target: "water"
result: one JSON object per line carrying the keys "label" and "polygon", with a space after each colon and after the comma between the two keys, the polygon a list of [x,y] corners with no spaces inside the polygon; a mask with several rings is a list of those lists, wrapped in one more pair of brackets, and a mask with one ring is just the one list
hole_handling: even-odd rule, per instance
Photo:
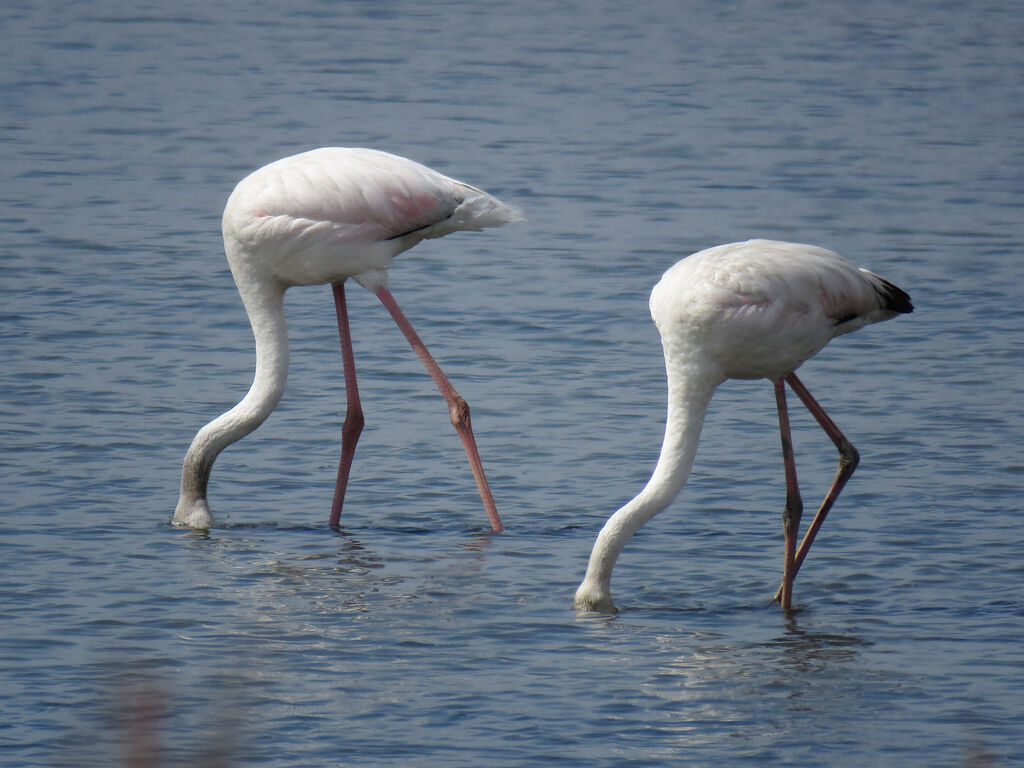
{"label": "water", "polygon": [[[7,766],[112,765],[158,741],[169,765],[209,760],[249,766],[796,765],[1024,765],[1021,526],[1021,291],[1024,28],[1016,3],[656,3],[498,4],[359,2],[97,3],[8,3],[3,6],[0,291],[0,547],[0,760]],[[366,291],[349,291],[366,424],[339,533],[325,528],[345,400],[329,288],[294,289],[287,300],[294,359],[286,398],[262,429],[220,456],[210,498],[222,525],[204,537],[169,527],[182,455],[196,429],[240,398],[252,376],[251,337],[219,244],[219,214],[232,185],[251,169],[297,150],[332,144],[374,146],[412,157],[523,207],[528,223],[421,244],[395,267],[390,287],[466,400],[507,533],[492,536],[443,403],[383,309]],[[820,243],[876,270],[912,293],[917,312],[837,341],[801,372],[864,457],[797,581],[798,612],[788,619],[768,602],[781,570],[780,510],[784,491],[771,390],[765,382],[729,382],[713,401],[692,480],[678,500],[630,543],[616,571],[617,617],[576,617],[568,606],[599,524],[645,482],[658,450],[665,398],[660,347],[645,306],[650,285],[682,254],[752,235]],[[795,410],[798,465],[808,502],[828,484],[835,455],[805,413]]]}

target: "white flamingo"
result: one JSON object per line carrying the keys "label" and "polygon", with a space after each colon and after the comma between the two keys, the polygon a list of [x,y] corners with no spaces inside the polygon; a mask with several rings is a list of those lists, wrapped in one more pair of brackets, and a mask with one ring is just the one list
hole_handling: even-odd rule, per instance
{"label": "white flamingo", "polygon": [[426,238],[436,238],[458,230],[478,230],[520,220],[520,212],[478,189],[447,177],[413,161],[376,150],[348,148],[322,148],[278,160],[250,174],[238,184],[226,203],[222,225],[227,259],[252,326],[256,349],[256,370],[250,390],[236,406],[202,428],[194,438],[184,460],[179,500],[173,518],[174,524],[205,529],[215,524],[207,500],[207,486],[213,463],[222,449],[256,429],[278,404],[285,387],[289,356],[283,301],[285,289],[295,285],[332,284],[342,349],[347,397],[347,413],[342,432],[342,450],[329,524],[338,524],[354,450],[363,425],[344,292],[344,282],[350,277],[378,296],[417,353],[448,403],[451,419],[463,443],[493,530],[503,530],[472,434],[468,405],[452,386],[397,305],[386,284],[393,258]]}
{"label": "white flamingo", "polygon": [[[770,379],[774,384],[782,441],[787,493],[783,517],[785,544],[783,582],[775,596],[783,609],[791,610],[793,580],[827,513],[859,461],[857,452],[793,372],[835,337],[913,310],[909,295],[893,284],[864,269],[857,269],[836,253],[815,246],[763,240],[753,240],[708,248],[678,262],[665,273],[650,295],[650,311],[662,338],[668,385],[668,411],[663,445],[652,476],[640,493],[610,517],[597,536],[583,581],[575,593],[574,606],[579,610],[615,612],[610,591],[612,569],[627,540],[645,523],[671,503],[685,483],[692,466],[705,413],[715,389],[727,379]],[[785,396],[785,383],[790,386],[839,449],[839,469],[798,550],[795,543],[802,507],[797,482]]]}

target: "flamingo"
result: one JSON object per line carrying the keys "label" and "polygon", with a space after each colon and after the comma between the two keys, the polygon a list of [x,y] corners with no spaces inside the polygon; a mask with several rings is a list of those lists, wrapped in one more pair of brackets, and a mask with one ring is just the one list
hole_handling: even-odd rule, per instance
{"label": "flamingo", "polygon": [[462,442],[493,531],[503,530],[472,432],[468,405],[452,386],[388,290],[388,271],[395,256],[425,239],[440,237],[459,230],[478,230],[521,220],[521,213],[479,189],[447,177],[409,159],[372,149],[327,147],[283,158],[251,173],[236,186],[225,207],[222,224],[226,256],[252,327],[256,350],[256,367],[252,387],[237,405],[202,428],[193,439],[183,462],[180,493],[172,523],[202,530],[215,524],[207,498],[208,481],[215,458],[223,449],[258,428],[277,405],[285,388],[289,356],[283,297],[288,287],[329,283],[332,287],[341,343],[348,409],[342,430],[342,447],[329,525],[338,525],[354,452],[364,421],[357,386],[344,286],[349,277],[378,296],[427,369],[448,404],[451,420]]}
{"label": "flamingo", "polygon": [[[596,537],[584,579],[574,594],[574,607],[580,611],[616,612],[610,590],[612,568],[625,545],[640,527],[672,502],[684,485],[692,467],[706,410],[716,388],[728,379],[768,379],[773,382],[781,434],[787,493],[783,514],[784,550],[783,581],[774,598],[784,610],[792,610],[793,580],[827,514],[858,463],[860,455],[793,372],[833,338],[914,310],[908,293],[865,269],[858,269],[833,251],[810,245],[764,240],[753,240],[708,248],[676,262],[652,289],[649,309],[662,339],[668,385],[668,409],[663,445],[651,477],[640,493],[611,516]],[[802,509],[795,468],[785,392],[787,383],[839,450],[839,467],[828,491],[797,550],[796,540]]]}

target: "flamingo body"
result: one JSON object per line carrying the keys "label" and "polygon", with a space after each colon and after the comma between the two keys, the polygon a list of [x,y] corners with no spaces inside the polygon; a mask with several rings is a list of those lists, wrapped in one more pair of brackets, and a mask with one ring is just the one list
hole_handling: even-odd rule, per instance
{"label": "flamingo body", "polygon": [[[776,383],[778,397],[784,380],[796,391],[843,452],[848,444],[836,428],[834,436],[812,405],[813,401],[793,372],[835,337],[913,309],[909,296],[891,283],[866,270],[856,268],[834,252],[816,246],[765,240],[753,240],[708,248],[678,262],[666,272],[651,292],[650,312],[662,338],[668,384],[668,413],[662,450],[650,481],[636,497],[611,516],[596,538],[585,577],[575,595],[574,604],[580,610],[614,611],[610,590],[611,571],[626,541],[648,520],[667,506],[681,490],[691,469],[706,409],[716,388],[729,378],[748,379],[766,378]],[[780,403],[780,417],[787,468],[788,505],[800,506],[788,440],[788,421],[783,425],[784,404]],[[795,552],[788,556],[784,579],[793,582]],[[844,463],[856,465],[856,453],[850,445]],[[839,486],[833,488],[836,496],[852,469],[849,465]],[[799,520],[798,508],[791,513]]]}
{"label": "flamingo body", "polygon": [[[268,164],[240,181],[227,201],[221,224],[228,263],[252,326],[256,347],[256,370],[252,386],[241,402],[199,431],[185,456],[179,500],[171,522],[195,528],[208,528],[214,523],[206,496],[208,480],[215,459],[222,449],[260,426],[282,397],[288,368],[288,341],[283,306],[283,293],[288,287],[329,283],[334,286],[348,384],[354,385],[354,368],[350,370],[351,349],[344,306],[343,283],[350,277],[381,298],[449,400],[450,411],[457,396],[387,291],[387,279],[394,257],[424,239],[442,236],[458,230],[478,230],[520,220],[520,213],[479,189],[447,177],[407,158],[369,149],[332,147],[312,150]],[[339,468],[338,513],[343,496],[348,467]],[[456,424],[470,454],[471,433],[466,409],[464,430]],[[362,417],[357,394],[354,401],[360,429]],[[477,482],[487,487],[480,468]],[[349,447],[353,450],[358,428]],[[354,404],[350,390],[350,414]]]}
{"label": "flamingo body", "polygon": [[518,212],[478,189],[445,176],[411,160],[372,149],[330,147],[313,150],[268,164],[241,180],[227,201],[222,224],[229,263],[234,273],[254,272],[260,280],[280,282],[284,287],[340,282],[351,276],[372,292],[387,285],[387,273],[394,257],[424,239],[439,237],[460,230],[478,230],[521,219]]}

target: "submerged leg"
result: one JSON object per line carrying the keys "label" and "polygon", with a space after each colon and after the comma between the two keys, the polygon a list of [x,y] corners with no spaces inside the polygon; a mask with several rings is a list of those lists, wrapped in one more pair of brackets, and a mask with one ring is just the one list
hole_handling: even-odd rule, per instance
{"label": "submerged leg", "polygon": [[[817,533],[837,498],[859,463],[859,455],[857,451],[803,384],[794,374],[790,372],[785,379],[835,445],[839,452],[839,463],[836,474],[827,493],[807,530],[796,554],[794,576],[799,569]],[[783,592],[783,584],[775,595],[778,600]]]}
{"label": "submerged leg", "polygon": [[468,404],[455,390],[400,309],[391,293],[385,288],[380,288],[376,294],[388,310],[433,379],[447,402],[451,420],[463,444],[482,500],[493,530],[500,533],[503,529],[493,498],[486,480],[470,422],[470,413]]}
{"label": "submerged leg", "polygon": [[802,500],[799,492],[783,378],[774,382],[778,413],[787,488],[786,503],[783,511],[784,547],[784,568],[782,585],[776,596],[783,610],[792,610],[792,589],[797,570],[796,559],[796,542],[802,511]]}
{"label": "submerged leg", "polygon": [[364,419],[358,392],[352,344],[344,292],[344,282],[332,284],[341,345],[347,401],[347,411],[342,430],[341,454],[329,520],[329,526],[338,526],[343,504],[350,470],[357,442],[364,424]]}

